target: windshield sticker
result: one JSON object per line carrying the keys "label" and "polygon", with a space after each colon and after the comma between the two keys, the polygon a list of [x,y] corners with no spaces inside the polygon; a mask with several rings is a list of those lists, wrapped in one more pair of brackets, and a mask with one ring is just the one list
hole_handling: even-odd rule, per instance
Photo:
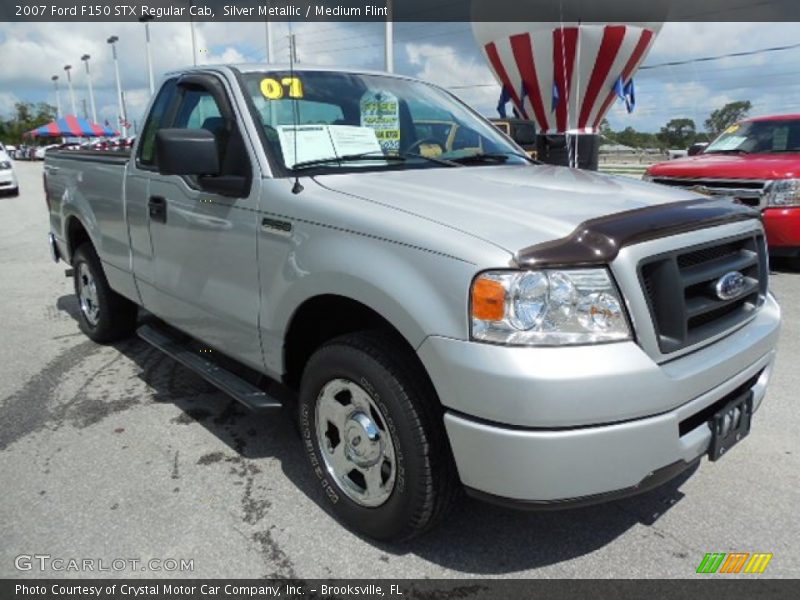
{"label": "windshield sticker", "polygon": [[273,100],[280,99],[287,95],[291,98],[303,98],[304,94],[301,80],[296,77],[285,77],[279,80],[274,78],[264,78],[260,84],[260,89],[263,96],[268,99]]}
{"label": "windshield sticker", "polygon": [[285,163],[290,169],[299,163],[350,155],[368,153],[376,153],[376,160],[380,160],[383,153],[375,133],[372,129],[364,127],[336,125],[284,125],[276,128]]}
{"label": "windshield sticker", "polygon": [[740,125],[738,124],[733,124],[726,129],[724,133],[729,134],[735,133],[740,127]]}
{"label": "windshield sticker", "polygon": [[362,96],[360,101],[361,125],[374,131],[381,148],[388,152],[398,152],[400,147],[400,127],[399,104],[397,97],[387,92],[377,91],[368,91]]}
{"label": "windshield sticker", "polygon": [[332,140],[335,151],[338,156],[350,155],[368,153],[373,153],[379,157],[383,155],[383,151],[380,144],[375,130],[368,127],[364,127],[340,125],[329,125],[328,130]]}
{"label": "windshield sticker", "polygon": [[748,139],[746,136],[735,136],[731,135],[731,136],[719,139],[708,150],[735,150]]}

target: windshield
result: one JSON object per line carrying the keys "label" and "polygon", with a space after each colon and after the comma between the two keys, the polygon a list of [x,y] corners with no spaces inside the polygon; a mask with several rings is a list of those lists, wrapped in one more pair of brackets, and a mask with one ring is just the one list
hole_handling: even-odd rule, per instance
{"label": "windshield", "polygon": [[262,126],[268,149],[287,171],[314,169],[337,172],[418,168],[439,168],[496,164],[526,164],[527,159],[494,128],[445,91],[428,84],[389,76],[317,71],[243,73],[244,92],[252,99],[256,122]]}
{"label": "windshield", "polygon": [[800,152],[800,120],[776,120],[772,121],[752,121],[734,124],[727,129],[712,143],[707,147],[704,153],[783,153]]}

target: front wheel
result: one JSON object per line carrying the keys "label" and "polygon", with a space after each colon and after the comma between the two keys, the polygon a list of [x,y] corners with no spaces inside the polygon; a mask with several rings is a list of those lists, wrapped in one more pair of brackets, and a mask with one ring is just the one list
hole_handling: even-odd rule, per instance
{"label": "front wheel", "polygon": [[108,343],[122,339],[132,334],[136,324],[137,306],[111,289],[102,268],[100,260],[91,244],[84,243],[75,252],[72,261],[75,291],[79,304],[79,327],[93,342]]}
{"label": "front wheel", "polygon": [[382,334],[370,332],[343,336],[328,343],[315,352],[303,373],[300,394],[299,416],[302,439],[313,469],[334,512],[353,529],[375,539],[399,541],[417,536],[432,527],[446,512],[460,488],[442,422],[438,401],[425,374],[403,347]]}

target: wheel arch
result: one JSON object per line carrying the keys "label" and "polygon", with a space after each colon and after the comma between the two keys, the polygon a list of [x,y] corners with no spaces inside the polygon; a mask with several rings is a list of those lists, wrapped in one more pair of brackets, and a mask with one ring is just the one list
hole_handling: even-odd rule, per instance
{"label": "wheel arch", "polygon": [[97,249],[87,227],[84,224],[78,216],[74,215],[68,215],[65,220],[64,231],[67,255],[67,262],[72,263],[75,250],[81,245],[86,242],[90,243],[94,247],[96,252]]}
{"label": "wheel arch", "polygon": [[284,382],[295,389],[298,385],[304,368],[314,351],[328,341],[345,334],[363,331],[377,330],[389,335],[418,365],[422,372],[429,378],[428,374],[413,345],[400,329],[378,312],[362,302],[346,296],[335,294],[320,294],[307,299],[298,306],[288,322],[283,347]]}

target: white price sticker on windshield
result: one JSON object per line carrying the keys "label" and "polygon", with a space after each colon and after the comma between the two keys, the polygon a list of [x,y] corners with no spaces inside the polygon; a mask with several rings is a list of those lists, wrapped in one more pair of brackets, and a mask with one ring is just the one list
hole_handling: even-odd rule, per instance
{"label": "white price sticker on windshield", "polygon": [[366,127],[338,125],[284,125],[276,128],[285,163],[290,168],[300,163],[326,159],[335,159],[342,156],[365,154],[375,154],[376,160],[381,160],[383,152],[374,131]]}
{"label": "white price sticker on windshield", "polygon": [[738,136],[732,135],[714,143],[712,148],[708,148],[711,150],[720,150],[724,151],[729,150],[735,150],[747,140],[747,136]]}

